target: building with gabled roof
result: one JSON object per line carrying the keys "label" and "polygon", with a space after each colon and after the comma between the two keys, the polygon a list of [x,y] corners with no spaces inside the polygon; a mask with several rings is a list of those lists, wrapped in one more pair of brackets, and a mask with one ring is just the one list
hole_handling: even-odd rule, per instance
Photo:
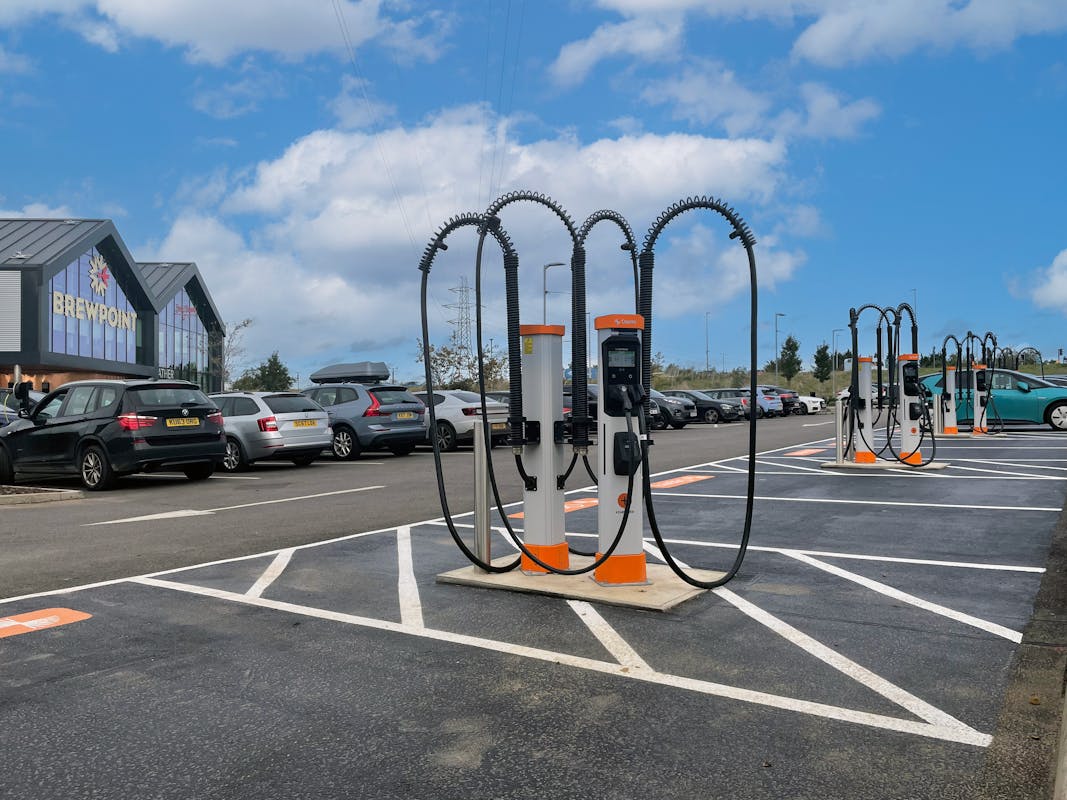
{"label": "building with gabled roof", "polygon": [[13,383],[16,372],[39,388],[53,388],[74,379],[158,377],[190,379],[210,391],[220,389],[224,324],[195,263],[137,263],[110,219],[0,219],[0,382]]}

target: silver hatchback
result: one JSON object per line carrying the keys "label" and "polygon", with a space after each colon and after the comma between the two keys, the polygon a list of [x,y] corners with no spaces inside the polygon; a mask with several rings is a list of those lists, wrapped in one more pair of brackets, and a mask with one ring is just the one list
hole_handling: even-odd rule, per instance
{"label": "silver hatchback", "polygon": [[307,466],[325,449],[330,448],[332,441],[332,431],[327,413],[319,404],[302,394],[294,392],[248,392],[234,391],[209,395],[211,400],[218,406],[223,416],[226,436],[226,452],[222,463],[223,469],[229,472],[240,471],[256,461],[270,459],[288,460],[299,466]]}

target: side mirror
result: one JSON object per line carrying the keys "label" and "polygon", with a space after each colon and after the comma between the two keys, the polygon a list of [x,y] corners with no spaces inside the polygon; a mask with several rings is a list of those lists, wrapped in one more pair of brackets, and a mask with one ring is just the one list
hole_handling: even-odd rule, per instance
{"label": "side mirror", "polygon": [[1030,385],[1024,381],[1017,381],[1017,388],[1021,391],[1025,393],[1030,393],[1031,389]]}
{"label": "side mirror", "polygon": [[29,399],[29,392],[32,387],[32,383],[27,381],[23,381],[16,384],[13,392],[14,398],[25,404]]}
{"label": "side mirror", "polygon": [[30,417],[30,412],[29,408],[24,407],[20,407],[17,412],[17,416],[22,419],[26,419]]}

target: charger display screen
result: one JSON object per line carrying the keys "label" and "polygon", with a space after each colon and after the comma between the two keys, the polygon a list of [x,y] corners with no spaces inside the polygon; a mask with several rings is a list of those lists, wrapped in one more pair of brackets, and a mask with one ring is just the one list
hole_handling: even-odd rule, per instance
{"label": "charger display screen", "polygon": [[637,354],[634,350],[628,349],[611,349],[607,351],[607,366],[610,368],[632,368],[636,367],[636,358]]}

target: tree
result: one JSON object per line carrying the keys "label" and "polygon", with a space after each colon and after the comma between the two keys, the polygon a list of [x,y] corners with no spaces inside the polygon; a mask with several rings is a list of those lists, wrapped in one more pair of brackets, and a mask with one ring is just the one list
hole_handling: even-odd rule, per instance
{"label": "tree", "polygon": [[817,349],[814,355],[814,364],[813,375],[816,380],[823,383],[831,377],[832,367],[832,357],[829,351],[829,344],[823,343]]}
{"label": "tree", "polygon": [[212,353],[212,369],[220,377],[222,389],[231,384],[240,367],[240,362],[244,360],[245,350],[243,342],[244,333],[253,323],[253,318],[246,318],[230,327],[225,336],[221,347]]}
{"label": "tree", "polygon": [[280,360],[276,350],[270,357],[255,368],[247,369],[233,384],[234,389],[246,391],[283,391],[292,387],[293,380],[287,368]]}
{"label": "tree", "polygon": [[[430,345],[430,368],[435,388],[462,389],[470,391],[478,391],[478,361],[476,355],[471,349],[459,342],[457,332],[453,331],[448,345]],[[504,382],[505,371],[507,364],[506,353],[489,352],[484,354],[483,367],[487,389],[499,388]],[[424,362],[422,343],[419,339],[416,360],[420,363]]]}
{"label": "tree", "polygon": [[799,348],[799,343],[792,335],[788,336],[783,344],[779,357],[778,372],[788,382],[800,372],[802,364],[801,360],[798,354]]}

